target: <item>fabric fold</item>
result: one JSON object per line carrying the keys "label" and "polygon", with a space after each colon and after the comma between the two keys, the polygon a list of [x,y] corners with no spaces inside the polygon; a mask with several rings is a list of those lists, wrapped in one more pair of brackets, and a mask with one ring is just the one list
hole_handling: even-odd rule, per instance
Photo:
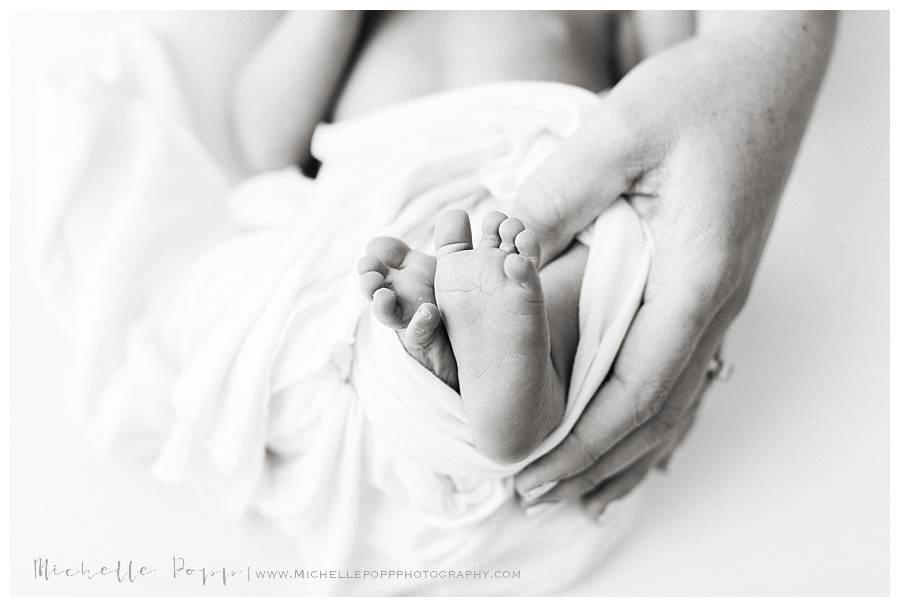
{"label": "fabric fold", "polygon": [[564,439],[608,372],[641,298],[652,256],[652,244],[637,214],[619,200],[581,238],[591,246],[580,301],[580,340],[564,420],[529,458],[514,465],[498,465],[473,448],[459,396],[406,354],[395,334],[373,321],[356,285],[355,263],[371,237],[390,234],[430,253],[434,217],[447,208],[465,208],[477,224],[489,209],[511,212],[517,188],[600,101],[588,91],[557,83],[498,83],[427,96],[316,130],[312,149],[323,165],[315,182],[291,168],[253,178],[231,188],[193,133],[159,44],[148,33],[127,32],[56,72],[53,100],[75,141],[48,155],[47,171],[63,180],[37,204],[41,229],[39,272],[73,337],[76,363],[72,380],[75,410],[100,445],[136,456],[161,480],[200,482],[220,492],[235,513],[254,509],[275,521],[324,567],[376,562],[393,566],[482,566],[512,556],[495,541],[502,528],[518,543],[550,541],[554,534],[586,526],[576,537],[557,538],[584,562],[551,582],[560,585],[577,578],[621,535],[634,509],[596,528],[573,506],[554,509],[537,528],[514,507],[511,475]]}

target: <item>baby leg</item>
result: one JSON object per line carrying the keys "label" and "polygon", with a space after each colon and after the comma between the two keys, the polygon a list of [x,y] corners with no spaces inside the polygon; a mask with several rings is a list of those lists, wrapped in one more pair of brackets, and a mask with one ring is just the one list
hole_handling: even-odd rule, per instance
{"label": "baby leg", "polygon": [[541,269],[540,276],[543,285],[550,329],[551,357],[555,371],[567,391],[579,338],[579,303],[581,286],[589,252],[589,248],[578,241],[574,241],[565,252]]}

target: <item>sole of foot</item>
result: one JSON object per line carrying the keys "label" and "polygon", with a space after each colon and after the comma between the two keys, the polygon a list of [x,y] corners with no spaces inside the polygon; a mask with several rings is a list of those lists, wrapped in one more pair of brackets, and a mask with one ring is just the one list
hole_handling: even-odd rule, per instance
{"label": "sole of foot", "polygon": [[434,257],[411,249],[402,241],[389,237],[377,237],[369,243],[365,255],[358,261],[357,268],[361,291],[372,303],[372,313],[378,321],[397,332],[403,346],[410,355],[447,385],[458,391],[457,367],[453,352],[436,303],[434,284],[436,261]]}
{"label": "sole of foot", "polygon": [[437,259],[435,294],[456,359],[461,396],[476,447],[497,462],[514,462],[526,457],[557,424],[564,408],[564,394],[551,360],[548,317],[539,273],[541,250],[537,237],[521,221],[498,212],[491,212],[485,217],[478,246],[474,246],[468,214],[462,211],[449,211],[438,219],[435,232]]}

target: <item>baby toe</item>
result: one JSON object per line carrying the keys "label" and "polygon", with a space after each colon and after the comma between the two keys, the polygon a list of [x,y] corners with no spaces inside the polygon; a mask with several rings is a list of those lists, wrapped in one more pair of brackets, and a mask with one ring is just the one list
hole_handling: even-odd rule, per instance
{"label": "baby toe", "polygon": [[376,271],[369,271],[359,275],[359,283],[362,294],[368,299],[372,299],[374,293],[384,286],[384,276],[380,273]]}
{"label": "baby toe", "polygon": [[405,331],[404,338],[407,348],[421,349],[426,348],[432,341],[436,330],[440,324],[441,318],[437,307],[431,303],[423,303],[418,307]]}
{"label": "baby toe", "polygon": [[525,228],[523,222],[517,218],[511,217],[501,223],[499,227],[499,233],[501,240],[500,249],[505,252],[510,253],[516,252],[516,247],[515,242],[516,238]]}
{"label": "baby toe", "polygon": [[397,305],[396,295],[390,288],[382,287],[373,294],[373,303],[372,307],[375,317],[383,324],[393,329],[398,330],[404,328],[401,311]]}
{"label": "baby toe", "polygon": [[538,272],[532,261],[522,255],[514,254],[510,254],[504,261],[503,269],[505,274],[508,278],[517,282],[521,287],[538,295],[542,292]]}
{"label": "baby toe", "polygon": [[479,243],[479,247],[498,248],[502,242],[499,233],[500,225],[508,218],[504,213],[497,211],[490,211],[484,218],[482,226],[482,235]]}
{"label": "baby toe", "polygon": [[368,255],[365,255],[358,260],[357,269],[358,274],[362,275],[368,272],[376,272],[386,277],[388,270],[384,263],[376,257]]}
{"label": "baby toe", "polygon": [[392,237],[382,236],[374,239],[370,242],[366,250],[367,256],[376,258],[389,268],[396,268],[400,267],[410,250],[408,246],[402,241]]}
{"label": "baby toe", "polygon": [[514,244],[519,253],[530,260],[536,268],[540,268],[541,256],[541,248],[536,233],[529,229],[525,229],[518,234],[515,238]]}
{"label": "baby toe", "polygon": [[471,228],[468,214],[461,210],[450,210],[440,216],[435,225],[435,246],[438,257],[472,248],[472,239]]}

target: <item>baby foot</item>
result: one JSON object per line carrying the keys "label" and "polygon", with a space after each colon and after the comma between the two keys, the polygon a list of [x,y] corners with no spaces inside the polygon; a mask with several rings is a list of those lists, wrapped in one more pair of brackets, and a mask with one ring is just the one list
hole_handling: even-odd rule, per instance
{"label": "baby foot", "polygon": [[463,211],[450,211],[438,219],[435,232],[437,263],[435,282],[436,296],[456,358],[461,395],[476,446],[486,455],[503,462],[517,461],[527,456],[560,421],[565,403],[565,389],[556,374],[551,359],[548,317],[538,271],[541,252],[537,237],[518,220],[493,211],[485,217],[482,237],[477,248],[473,248],[469,216]]}
{"label": "baby foot", "polygon": [[374,316],[383,324],[396,331],[406,351],[416,360],[453,389],[458,391],[457,367],[453,352],[435,302],[434,283],[436,261],[434,257],[412,250],[400,240],[389,237],[377,237],[369,243],[366,255],[359,260],[357,268],[361,290],[366,297],[371,300]]}

